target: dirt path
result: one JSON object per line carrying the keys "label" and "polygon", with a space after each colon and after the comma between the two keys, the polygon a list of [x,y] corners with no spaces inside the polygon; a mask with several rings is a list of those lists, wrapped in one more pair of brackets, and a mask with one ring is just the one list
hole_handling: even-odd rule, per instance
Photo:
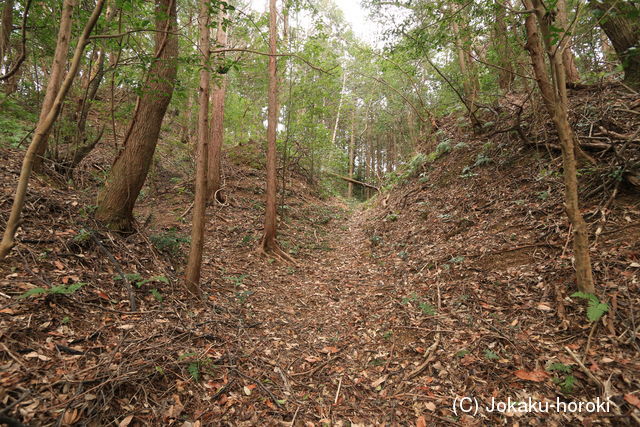
{"label": "dirt path", "polygon": [[[295,415],[297,421],[328,422],[348,421],[369,424],[373,422],[415,422],[416,412],[413,404],[403,405],[401,399],[391,398],[396,389],[395,384],[407,371],[408,362],[415,358],[417,364],[422,356],[416,351],[403,355],[402,367],[398,356],[408,342],[417,343],[419,339],[412,333],[401,333],[390,324],[411,323],[406,314],[407,306],[400,303],[396,283],[387,276],[372,256],[371,244],[360,226],[362,213],[357,212],[353,216],[330,222],[327,230],[316,229],[316,249],[306,256],[298,257],[298,266],[269,266],[261,271],[250,271],[249,276],[263,276],[262,280],[243,279],[243,284],[234,286],[236,301],[245,318],[235,346],[245,351],[237,360],[247,377],[242,378],[244,384],[254,388],[261,401],[274,410],[272,417],[290,422]],[[260,419],[260,405],[254,406],[251,392],[252,405],[245,401],[239,416],[250,424]],[[260,379],[265,387],[257,386],[253,381]],[[275,400],[279,400],[283,408],[277,409]]]}

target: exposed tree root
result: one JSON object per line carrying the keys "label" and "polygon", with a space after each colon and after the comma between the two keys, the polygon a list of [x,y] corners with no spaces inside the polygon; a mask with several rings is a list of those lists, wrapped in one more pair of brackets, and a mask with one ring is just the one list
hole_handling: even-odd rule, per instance
{"label": "exposed tree root", "polygon": [[287,264],[297,265],[297,262],[291,256],[281,249],[279,245],[275,242],[268,242],[264,237],[257,250],[260,255],[265,257],[270,258],[281,261]]}

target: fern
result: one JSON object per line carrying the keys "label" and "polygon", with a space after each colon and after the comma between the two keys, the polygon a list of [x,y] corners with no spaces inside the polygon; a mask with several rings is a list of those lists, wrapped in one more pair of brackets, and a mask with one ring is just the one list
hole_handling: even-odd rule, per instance
{"label": "fern", "polygon": [[199,363],[197,362],[193,362],[188,365],[188,371],[191,376],[195,381],[199,381],[200,379],[200,370]]}
{"label": "fern", "polygon": [[599,320],[609,309],[608,304],[600,301],[595,295],[587,293],[581,292],[576,292],[570,296],[588,300],[587,317],[590,322],[595,322]]}
{"label": "fern", "polygon": [[63,285],[54,286],[50,288],[33,288],[22,294],[17,299],[21,299],[37,295],[44,294],[56,294],[67,295],[72,294],[86,284],[82,282],[78,282],[67,286]]}

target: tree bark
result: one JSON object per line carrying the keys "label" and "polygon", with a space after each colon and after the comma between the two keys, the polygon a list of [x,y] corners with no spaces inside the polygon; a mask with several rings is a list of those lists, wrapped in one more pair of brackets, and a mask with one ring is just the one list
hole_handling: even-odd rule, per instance
{"label": "tree bark", "polygon": [[142,94],[138,97],[136,110],[124,141],[124,147],[115,161],[104,187],[99,193],[97,202],[96,219],[115,231],[131,231],[133,222],[133,209],[137,198],[147,176],[155,150],[163,119],[172,96],[177,70],[178,40],[174,33],[176,25],[176,7],[175,0],[156,0],[156,30],[154,59],[148,72]]}
{"label": "tree bark", "polygon": [[[75,0],[64,0],[62,8],[59,32],[58,31],[57,42],[54,54],[54,59],[40,115],[39,121],[45,118],[54,102],[63,80],[69,47],[70,40],[73,8],[75,7]],[[42,140],[38,147],[34,161],[33,169],[37,172],[41,171],[42,164],[47,146],[49,133],[43,135]]]}
{"label": "tree bark", "polygon": [[[533,64],[533,68],[548,111],[556,127],[562,149],[565,191],[565,206],[566,212],[573,229],[573,244],[577,285],[580,291],[595,294],[589,250],[588,229],[580,211],[578,196],[577,169],[575,152],[576,148],[576,139],[569,123],[567,111],[568,105],[564,65],[562,51],[566,44],[562,43],[554,45],[551,41],[551,28],[552,22],[548,21],[546,9],[540,0],[522,0],[526,10],[535,10],[535,18],[532,13],[527,16],[525,25],[528,41],[526,47],[529,51]],[[537,27],[535,23],[536,18],[543,36],[545,48],[550,61],[553,85],[547,74]]]}
{"label": "tree bark", "polygon": [[[352,113],[351,127],[351,131],[349,147],[348,152],[349,161],[348,170],[348,174],[349,179],[353,179],[354,165],[355,141],[355,124],[356,110],[354,105]],[[348,180],[348,187],[347,198],[353,198],[353,182]]]}
{"label": "tree bark", "polygon": [[340,118],[342,105],[343,101],[343,95],[346,83],[346,72],[343,71],[343,76],[342,83],[339,100],[338,107],[333,129],[331,142],[331,146],[335,146],[335,142]]}
{"label": "tree bark", "polygon": [[207,0],[200,0],[200,10],[198,18],[200,36],[198,45],[201,57],[200,82],[199,86],[198,135],[198,140],[196,164],[196,179],[194,209],[193,213],[191,239],[189,255],[185,272],[185,284],[187,289],[195,295],[202,297],[202,292],[200,285],[200,280],[206,218],[207,184],[208,148],[210,135],[209,130],[208,116],[210,80],[209,63],[210,56],[209,5]]}
{"label": "tree bark", "polygon": [[498,71],[498,84],[501,90],[506,93],[510,91],[515,77],[512,64],[513,58],[511,54],[511,49],[509,43],[508,30],[506,22],[506,12],[505,8],[498,0],[494,0],[495,14],[494,37],[494,44],[496,51],[499,56],[498,61],[499,68]]}
{"label": "tree bark", "polygon": [[[10,214],[0,246],[0,259],[4,259],[14,245],[15,233],[20,223],[20,218],[25,199],[28,184],[33,168],[34,161],[40,145],[45,141],[45,137],[50,131],[57,118],[65,98],[77,73],[88,38],[96,23],[102,10],[104,0],[97,0],[96,5],[78,40],[69,70],[46,115],[42,119],[42,114],[24,158]],[[56,64],[54,58],[54,66],[65,67],[64,63]]]}
{"label": "tree bark", "polygon": [[637,89],[640,89],[640,19],[637,18],[640,13],[640,6],[632,1],[626,0],[603,0],[595,1],[591,0],[589,4],[599,22],[600,26],[610,40],[621,63],[625,74],[624,79],[627,84]]}
{"label": "tree bark", "polygon": [[456,50],[459,68],[462,78],[464,97],[464,102],[469,112],[469,118],[473,127],[477,128],[481,126],[475,114],[477,110],[476,104],[477,92],[478,87],[477,78],[472,69],[472,64],[463,48],[463,45],[466,37],[463,37],[457,23],[453,21],[452,26],[456,41]]}
{"label": "tree bark", "polygon": [[[10,38],[13,27],[13,10],[14,0],[5,0],[0,19],[0,70],[4,70],[5,74],[7,71],[8,58],[10,55]],[[7,61],[5,63],[5,57],[7,57]]]}
{"label": "tree bark", "polygon": [[[580,75],[575,62],[575,57],[571,49],[572,42],[571,44],[572,35],[565,35],[568,38],[566,46],[562,51],[562,59],[565,70],[566,80],[567,83],[576,83],[580,81]],[[563,31],[567,31],[569,24],[566,0],[557,0],[557,7],[558,11],[557,15],[557,19],[559,26]]]}
{"label": "tree bark", "polygon": [[276,218],[277,214],[276,207],[277,182],[276,169],[276,139],[278,116],[277,69],[277,21],[276,0],[269,0],[269,63],[268,67],[269,75],[268,102],[267,144],[266,181],[266,199],[264,229],[264,235],[262,241],[262,250],[266,252],[272,252],[278,250],[276,242]]}
{"label": "tree bark", "polygon": [[[214,83],[214,87],[211,95],[212,105],[211,126],[210,130],[211,134],[210,140],[208,162],[208,199],[212,201],[216,200],[222,203],[225,199],[221,189],[222,184],[221,179],[221,155],[224,136],[224,113],[226,86],[226,69],[224,73],[219,75],[219,80]],[[218,48],[225,49],[227,42],[227,35],[223,25],[226,14],[221,4],[221,9],[219,13],[217,33],[216,39]],[[220,66],[224,66],[225,53],[219,53]]]}

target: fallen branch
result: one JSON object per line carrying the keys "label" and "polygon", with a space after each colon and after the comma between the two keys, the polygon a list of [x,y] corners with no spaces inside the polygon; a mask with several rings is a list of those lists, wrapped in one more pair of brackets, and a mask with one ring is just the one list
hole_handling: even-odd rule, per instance
{"label": "fallen branch", "polygon": [[349,182],[356,184],[361,185],[365,187],[374,189],[378,192],[380,192],[380,188],[371,184],[370,184],[356,180],[355,179],[339,175],[332,172],[326,172],[327,174],[346,181]]}

